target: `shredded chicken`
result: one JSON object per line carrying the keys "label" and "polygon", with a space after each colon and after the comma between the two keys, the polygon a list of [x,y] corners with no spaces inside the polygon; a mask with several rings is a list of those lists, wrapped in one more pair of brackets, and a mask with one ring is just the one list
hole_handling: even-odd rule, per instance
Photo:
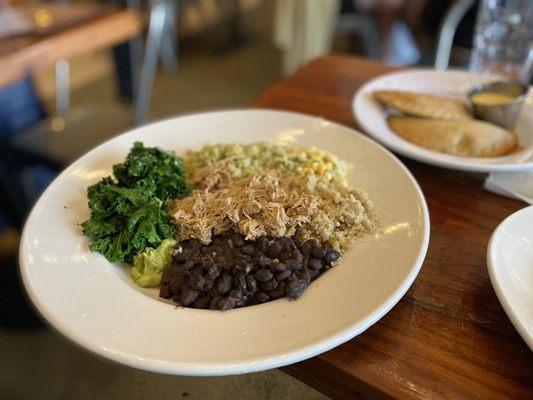
{"label": "shredded chicken", "polygon": [[317,198],[311,194],[299,191],[294,176],[283,175],[277,170],[268,170],[244,179],[233,181],[224,177],[223,167],[221,168],[215,179],[207,182],[203,190],[196,190],[188,197],[171,203],[171,213],[178,232],[177,241],[195,237],[204,244],[210,244],[212,236],[232,228],[245,236],[248,241],[266,235],[276,237],[293,236],[298,228],[310,220],[317,207]]}
{"label": "shredded chicken", "polygon": [[228,186],[233,180],[234,168],[233,161],[244,157],[234,156],[236,157],[231,157],[209,164],[194,171],[189,180],[189,184],[194,188],[209,191],[215,190],[221,187]]}

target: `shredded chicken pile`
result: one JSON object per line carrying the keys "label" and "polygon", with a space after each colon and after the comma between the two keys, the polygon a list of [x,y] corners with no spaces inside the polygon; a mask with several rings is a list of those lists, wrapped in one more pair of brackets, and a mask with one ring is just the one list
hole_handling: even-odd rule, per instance
{"label": "shredded chicken pile", "polygon": [[268,170],[247,178],[235,181],[225,177],[223,166],[216,174],[205,175],[206,178],[215,177],[210,181],[204,181],[204,190],[195,190],[190,197],[174,201],[170,205],[171,213],[178,232],[176,240],[180,241],[191,238],[196,238],[204,244],[209,244],[213,236],[224,232],[232,228],[251,240],[265,235],[277,237],[294,235],[297,228],[309,221],[317,207],[317,197],[297,190],[296,177],[284,175],[275,170]]}
{"label": "shredded chicken pile", "polygon": [[234,156],[236,157],[231,157],[209,164],[194,171],[188,180],[191,187],[207,191],[215,190],[221,187],[229,186],[234,179],[233,177],[234,171],[232,163],[236,160],[244,156]]}

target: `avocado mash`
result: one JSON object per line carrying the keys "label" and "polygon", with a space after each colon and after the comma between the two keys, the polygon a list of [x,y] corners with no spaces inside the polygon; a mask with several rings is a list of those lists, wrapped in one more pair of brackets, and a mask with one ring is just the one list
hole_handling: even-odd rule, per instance
{"label": "avocado mash", "polygon": [[172,261],[173,254],[173,250],[177,243],[174,239],[164,239],[156,249],[148,248],[143,252],[138,254],[133,257],[133,266],[131,273],[134,280],[140,287],[151,287],[158,286],[160,283],[163,271]]}

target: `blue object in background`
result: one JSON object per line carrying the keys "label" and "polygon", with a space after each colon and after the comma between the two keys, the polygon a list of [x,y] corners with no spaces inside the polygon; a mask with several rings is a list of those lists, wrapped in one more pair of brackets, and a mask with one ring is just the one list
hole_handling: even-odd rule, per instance
{"label": "blue object in background", "polygon": [[0,212],[0,232],[8,227],[13,220],[20,221],[21,213],[26,213],[37,198],[53,179],[56,174],[49,166],[40,164],[30,159],[23,160],[9,144],[9,140],[18,133],[27,129],[44,118],[46,114],[31,80],[28,78],[16,83],[0,88],[0,144],[3,148],[0,163],[2,174],[0,193],[2,197]]}
{"label": "blue object in background", "polygon": [[25,79],[21,81],[2,88],[0,88],[0,139],[5,139],[10,136],[27,128],[36,122],[44,118],[46,114],[42,105],[38,98],[34,87],[30,79]]}

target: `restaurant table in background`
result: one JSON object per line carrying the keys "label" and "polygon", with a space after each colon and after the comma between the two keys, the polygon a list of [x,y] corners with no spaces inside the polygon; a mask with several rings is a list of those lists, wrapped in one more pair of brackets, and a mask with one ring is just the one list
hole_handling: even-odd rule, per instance
{"label": "restaurant table in background", "polygon": [[[484,175],[442,169],[401,158],[419,183],[427,199],[431,222],[431,235],[428,253],[420,273],[411,288],[399,303],[380,321],[352,340],[324,354],[282,369],[333,398],[378,399],[386,398],[443,399],[533,399],[533,354],[515,330],[498,301],[489,279],[486,266],[486,248],[491,234],[498,224],[518,209],[525,207],[525,203],[486,192],[482,188]],[[352,98],[359,87],[368,80],[394,69],[378,63],[340,55],[329,55],[315,60],[301,68],[293,75],[265,91],[252,105],[258,107],[290,110],[323,117],[356,128],[351,106]]]}
{"label": "restaurant table in background", "polygon": [[43,15],[47,15],[50,21],[54,21],[54,14],[58,18],[57,22],[36,29],[32,34],[20,35],[0,39],[0,87],[18,81],[27,75],[52,66],[61,59],[68,59],[90,51],[106,48],[129,39],[140,30],[140,21],[137,15],[130,11],[90,5],[69,5],[60,7],[56,6],[47,11],[49,6],[37,9],[36,13],[41,10]]}

